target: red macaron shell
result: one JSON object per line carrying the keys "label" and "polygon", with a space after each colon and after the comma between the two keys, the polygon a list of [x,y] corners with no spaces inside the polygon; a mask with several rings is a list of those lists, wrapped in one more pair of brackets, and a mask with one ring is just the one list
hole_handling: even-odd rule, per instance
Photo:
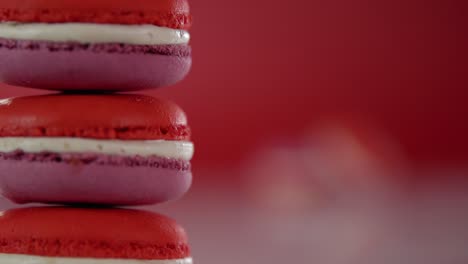
{"label": "red macaron shell", "polygon": [[59,23],[69,22],[100,23],[125,24],[152,24],[167,27],[181,29],[188,29],[191,25],[191,18],[188,0],[95,0],[89,1],[67,0],[0,0],[0,21]]}
{"label": "red macaron shell", "polygon": [[33,208],[17,209],[4,212],[0,217],[0,253],[9,254],[23,254],[54,257],[105,258],[144,259],[181,259],[190,257],[190,252],[185,231],[173,220],[161,215],[144,211],[117,209],[76,208],[58,207],[44,207],[42,208]]}
{"label": "red macaron shell", "polygon": [[187,118],[182,109],[172,102],[153,97],[141,95],[74,95],[59,94],[42,96],[24,97],[0,100],[0,137],[76,137],[100,139],[145,140],[190,140],[190,129],[187,124]]}

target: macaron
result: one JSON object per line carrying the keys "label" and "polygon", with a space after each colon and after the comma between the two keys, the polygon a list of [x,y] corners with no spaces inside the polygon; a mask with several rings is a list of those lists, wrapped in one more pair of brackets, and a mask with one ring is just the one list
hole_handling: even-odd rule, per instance
{"label": "macaron", "polygon": [[0,263],[5,264],[31,263],[38,264],[50,264],[54,263],[67,264],[192,264],[187,236],[183,228],[170,218],[154,213],[143,211],[115,209],[72,208],[62,207],[46,207],[42,208],[32,208],[16,209],[0,213]]}
{"label": "macaron", "polygon": [[194,146],[190,139],[191,134],[184,111],[172,102],[153,97],[138,95],[48,95],[44,96],[5,99],[0,101],[0,189],[4,196],[18,203],[38,202],[43,203],[120,205],[145,205],[158,203],[179,198],[189,189],[192,180],[191,165],[190,161],[194,152]]}
{"label": "macaron", "polygon": [[187,74],[191,66],[191,49],[189,45],[190,36],[188,30],[191,25],[191,15],[187,0],[95,0],[91,1],[75,0],[0,0],[0,81],[13,85],[52,90],[72,90],[131,91],[170,85],[182,80]]}

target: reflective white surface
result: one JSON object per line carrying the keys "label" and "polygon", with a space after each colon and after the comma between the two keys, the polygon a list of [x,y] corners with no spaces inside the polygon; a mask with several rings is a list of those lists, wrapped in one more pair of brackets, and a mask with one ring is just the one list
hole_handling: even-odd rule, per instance
{"label": "reflective white surface", "polygon": [[29,256],[25,255],[5,254],[0,254],[0,263],[5,264],[191,264],[193,263],[191,258],[175,260],[138,260],[124,259],[126,260],[118,259],[106,259],[66,258],[47,257]]}
{"label": "reflective white surface", "polygon": [[63,153],[92,153],[118,155],[126,156],[129,155],[137,155],[145,157],[154,155],[163,157],[180,159],[190,161],[194,154],[194,145],[192,142],[180,141],[154,140],[104,140],[94,139],[76,138],[58,137],[54,138],[50,137],[6,137],[0,139],[0,152],[10,152],[20,150],[30,153],[50,152]]}
{"label": "reflective white surface", "polygon": [[5,22],[0,24],[0,37],[22,40],[33,40],[59,42],[73,42],[93,44],[100,43],[118,43],[140,45],[155,45],[186,44],[190,42],[190,35],[187,31],[151,25],[122,25],[104,24],[82,23],[21,23]]}

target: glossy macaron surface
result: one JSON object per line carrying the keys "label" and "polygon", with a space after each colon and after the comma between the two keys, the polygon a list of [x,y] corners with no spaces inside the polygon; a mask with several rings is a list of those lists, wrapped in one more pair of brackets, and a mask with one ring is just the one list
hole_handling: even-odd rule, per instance
{"label": "glossy macaron surface", "polygon": [[0,21],[13,21],[27,23],[35,22],[52,23],[74,22],[93,23],[130,24],[152,24],[167,27],[181,29],[188,29],[191,24],[191,19],[189,7],[187,0],[111,0],[95,0],[91,1],[59,0],[0,0]]}
{"label": "glossy macaron surface", "polygon": [[0,217],[0,254],[21,254],[56,257],[105,258],[140,259],[181,259],[190,257],[190,252],[185,231],[174,220],[155,213],[135,210],[92,208],[43,207],[45,208],[30,208],[10,210],[2,213]]}
{"label": "glossy macaron surface", "polygon": [[68,91],[133,91],[170,86],[184,79],[190,70],[192,64],[191,49],[189,44],[190,36],[187,31],[191,26],[192,20],[188,0],[167,0],[149,1],[145,0],[91,1],[34,0],[15,1],[10,0],[0,0],[0,66],[0,81],[12,85],[49,90]]}
{"label": "glossy macaron surface", "polygon": [[61,95],[34,96],[0,100],[0,189],[5,197],[18,203],[27,203],[34,202],[68,204],[145,205],[159,203],[179,198],[189,190],[192,180],[191,165],[190,161],[193,154],[193,145],[190,141],[190,129],[184,112],[172,102],[153,97],[140,95]]}
{"label": "glossy macaron surface", "polygon": [[179,140],[190,140],[190,129],[188,125],[186,116],[182,109],[172,102],[154,97],[139,95],[45,95],[47,96],[23,97],[0,100],[0,137],[80,137],[102,139]]}

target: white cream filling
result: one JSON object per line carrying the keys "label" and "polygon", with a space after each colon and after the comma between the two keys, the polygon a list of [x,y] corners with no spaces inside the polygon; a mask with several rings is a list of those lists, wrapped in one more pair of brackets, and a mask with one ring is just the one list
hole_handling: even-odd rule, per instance
{"label": "white cream filling", "polygon": [[193,262],[191,258],[168,260],[144,260],[122,259],[107,259],[85,258],[72,258],[50,257],[45,257],[28,255],[6,254],[0,254],[0,263],[3,264],[192,264]]}
{"label": "white cream filling", "polygon": [[128,156],[133,155],[137,155],[145,157],[154,155],[162,157],[172,158],[190,161],[194,153],[194,147],[193,143],[185,141],[148,140],[105,140],[59,137],[53,138],[37,137],[39,138],[25,137],[6,137],[0,139],[0,152],[10,152],[18,150],[22,150],[29,153],[51,152],[60,153],[84,153],[88,152],[92,153],[116,155]]}
{"label": "white cream filling", "polygon": [[104,24],[82,23],[60,23],[56,24],[40,23],[26,23],[4,22],[0,24],[0,37],[21,40],[31,40],[61,42],[75,42],[92,44],[103,43],[118,43],[138,45],[158,45],[181,44],[189,44],[190,36],[187,31],[151,25],[122,25]]}

